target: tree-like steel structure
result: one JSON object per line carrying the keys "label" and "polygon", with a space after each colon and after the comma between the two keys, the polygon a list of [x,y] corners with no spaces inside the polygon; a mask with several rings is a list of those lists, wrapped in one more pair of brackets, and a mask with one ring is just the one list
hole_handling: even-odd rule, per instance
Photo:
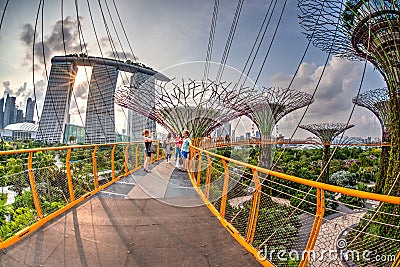
{"label": "tree-like steel structure", "polygon": [[[121,106],[133,110],[150,118],[158,123],[174,135],[181,134],[184,129],[188,130],[193,138],[204,137],[208,135],[224,123],[234,119],[242,115],[245,109],[244,103],[247,95],[249,95],[250,89],[241,87],[240,90],[231,84],[223,82],[203,81],[188,80],[178,84],[173,81],[167,82],[153,83],[149,82],[150,85],[155,86],[154,94],[149,94],[148,84],[144,83],[138,86],[120,88],[115,95],[115,102]],[[230,108],[231,104],[237,106],[236,110]]]}
{"label": "tree-like steel structure", "polygon": [[247,116],[255,123],[259,130],[261,138],[261,145],[259,166],[269,168],[271,163],[271,145],[266,141],[270,140],[272,132],[278,121],[288,114],[296,110],[309,105],[313,102],[313,98],[310,94],[303,92],[291,89],[276,87],[271,87],[269,88],[263,87],[256,97],[252,99],[254,101],[248,101],[248,107],[246,116]]}
{"label": "tree-like steel structure", "polygon": [[[316,46],[329,53],[333,53],[352,60],[368,60],[380,71],[387,85],[389,96],[389,107],[391,148],[389,154],[388,165],[386,171],[385,183],[382,192],[388,195],[400,196],[400,82],[400,14],[399,1],[373,0],[375,1],[357,0],[344,1],[338,0],[299,0],[298,6],[301,11],[300,24],[305,30],[306,37]],[[396,250],[389,251],[382,248],[379,238],[372,239],[369,235],[373,234],[399,240],[400,236],[400,205],[383,204],[378,214],[374,216],[374,222],[371,222],[361,230],[367,233],[360,237],[365,239],[359,243],[374,249],[378,248],[380,253],[388,253]],[[399,242],[397,241],[393,247],[398,247]]]}
{"label": "tree-like steel structure", "polygon": [[[379,121],[381,125],[382,133],[382,142],[390,142],[390,131],[389,100],[388,88],[379,88],[364,92],[353,98],[353,103],[360,106],[368,109],[376,116]],[[382,190],[385,183],[386,170],[388,163],[389,153],[390,147],[386,146],[382,146],[381,165],[379,178],[378,176],[376,180],[375,191],[378,193],[382,193]]]}
{"label": "tree-like steel structure", "polygon": [[346,130],[353,127],[355,125],[349,125],[342,123],[321,123],[319,124],[300,125],[299,127],[308,131],[312,133],[318,137],[324,147],[323,152],[322,167],[324,170],[321,181],[328,184],[329,178],[329,171],[330,145],[334,139],[340,134]]}

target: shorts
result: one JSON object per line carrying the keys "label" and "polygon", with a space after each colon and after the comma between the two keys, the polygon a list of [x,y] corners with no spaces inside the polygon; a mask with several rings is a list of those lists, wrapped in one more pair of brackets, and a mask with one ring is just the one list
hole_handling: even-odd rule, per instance
{"label": "shorts", "polygon": [[151,153],[152,154],[149,150],[145,149],[145,153],[147,157],[151,157]]}
{"label": "shorts", "polygon": [[182,158],[187,159],[188,157],[189,152],[183,151],[181,151]]}

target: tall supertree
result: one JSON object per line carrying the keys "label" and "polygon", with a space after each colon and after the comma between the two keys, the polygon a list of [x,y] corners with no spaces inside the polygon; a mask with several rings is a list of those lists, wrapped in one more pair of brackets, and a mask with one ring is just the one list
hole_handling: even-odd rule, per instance
{"label": "tall supertree", "polygon": [[248,101],[249,108],[246,115],[255,123],[259,130],[261,138],[261,145],[259,166],[269,168],[271,163],[271,146],[266,141],[270,140],[272,132],[278,121],[291,112],[309,105],[314,101],[311,95],[307,93],[295,90],[284,88],[275,87],[267,88],[263,87],[257,97],[253,99],[255,101]]}
{"label": "tall supertree", "polygon": [[[389,121],[391,145],[385,181],[382,192],[387,195],[400,196],[400,89],[400,16],[399,1],[374,0],[369,1],[313,0],[299,0],[298,5],[301,11],[300,22],[308,39],[312,41],[314,45],[327,52],[335,54],[351,60],[368,60],[382,75],[387,85],[389,96]],[[400,205],[383,204],[373,222],[369,223],[367,228],[362,230],[367,233],[360,238],[365,238],[364,244],[376,243],[376,247],[381,248],[381,243],[377,239],[373,242],[368,234],[378,235],[400,240]]]}
{"label": "tall supertree", "polygon": [[329,171],[330,145],[334,139],[340,134],[346,130],[353,127],[355,125],[347,125],[343,123],[322,123],[318,124],[300,125],[299,127],[306,130],[311,132],[319,138],[323,147],[323,151],[322,168],[326,169],[321,177],[321,182],[327,183],[329,180]]}
{"label": "tall supertree", "polygon": [[[180,134],[185,129],[189,130],[193,138],[207,136],[213,131],[224,123],[234,119],[242,115],[244,109],[240,108],[244,96],[249,89],[245,88],[236,91],[236,87],[224,82],[216,83],[212,81],[207,82],[190,80],[186,82],[176,83],[173,80],[169,82],[162,82],[155,84],[155,89],[154,94],[150,95],[146,85],[120,88],[115,95],[115,102],[121,106],[133,110],[142,114],[157,122],[174,135]],[[239,110],[234,110],[228,107],[233,103],[238,106]]]}
{"label": "tall supertree", "polygon": [[[379,88],[364,92],[353,98],[353,103],[360,106],[368,109],[376,116],[379,121],[381,125],[382,135],[382,142],[390,142],[390,134],[389,99],[388,88]],[[386,169],[388,164],[389,154],[390,147],[386,146],[382,146],[381,161],[380,174],[378,178],[377,176],[375,189],[377,193],[382,193],[382,190],[385,183]]]}

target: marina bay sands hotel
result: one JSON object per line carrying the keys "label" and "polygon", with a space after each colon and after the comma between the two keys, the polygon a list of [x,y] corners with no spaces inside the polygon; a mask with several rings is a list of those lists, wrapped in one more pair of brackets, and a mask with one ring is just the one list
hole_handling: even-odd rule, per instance
{"label": "marina bay sands hotel", "polygon": [[[151,86],[156,80],[168,80],[168,78],[152,69],[139,64],[104,58],[94,57],[83,55],[57,56],[53,57],[44,104],[41,117],[39,123],[36,139],[51,143],[63,142],[66,123],[68,122],[69,111],[72,91],[74,86],[76,74],[78,70],[78,66],[88,66],[92,67],[87,103],[85,129],[85,143],[109,143],[116,142],[114,101],[114,97],[119,71],[129,72],[133,74],[131,78],[131,86],[140,85],[146,81],[146,88],[149,87],[149,95],[154,95],[155,86]],[[128,118],[128,135],[136,139],[143,128],[149,127],[149,123],[155,127],[155,123],[140,114],[129,111]]]}

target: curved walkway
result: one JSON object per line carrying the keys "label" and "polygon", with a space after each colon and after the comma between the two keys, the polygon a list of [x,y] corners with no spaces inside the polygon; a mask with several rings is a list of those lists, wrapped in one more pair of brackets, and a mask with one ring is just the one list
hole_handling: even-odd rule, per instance
{"label": "curved walkway", "polygon": [[[234,238],[221,226],[219,222],[204,205],[199,206],[200,200],[191,188],[185,186],[190,184],[186,173],[178,172],[163,161],[149,173],[140,170],[80,204],[13,246],[0,252],[0,266],[138,266],[142,267],[151,266],[260,266],[253,256],[240,246]],[[181,203],[192,203],[191,207],[181,207]],[[145,186],[153,190],[147,195]],[[152,197],[153,192],[157,198]]]}

